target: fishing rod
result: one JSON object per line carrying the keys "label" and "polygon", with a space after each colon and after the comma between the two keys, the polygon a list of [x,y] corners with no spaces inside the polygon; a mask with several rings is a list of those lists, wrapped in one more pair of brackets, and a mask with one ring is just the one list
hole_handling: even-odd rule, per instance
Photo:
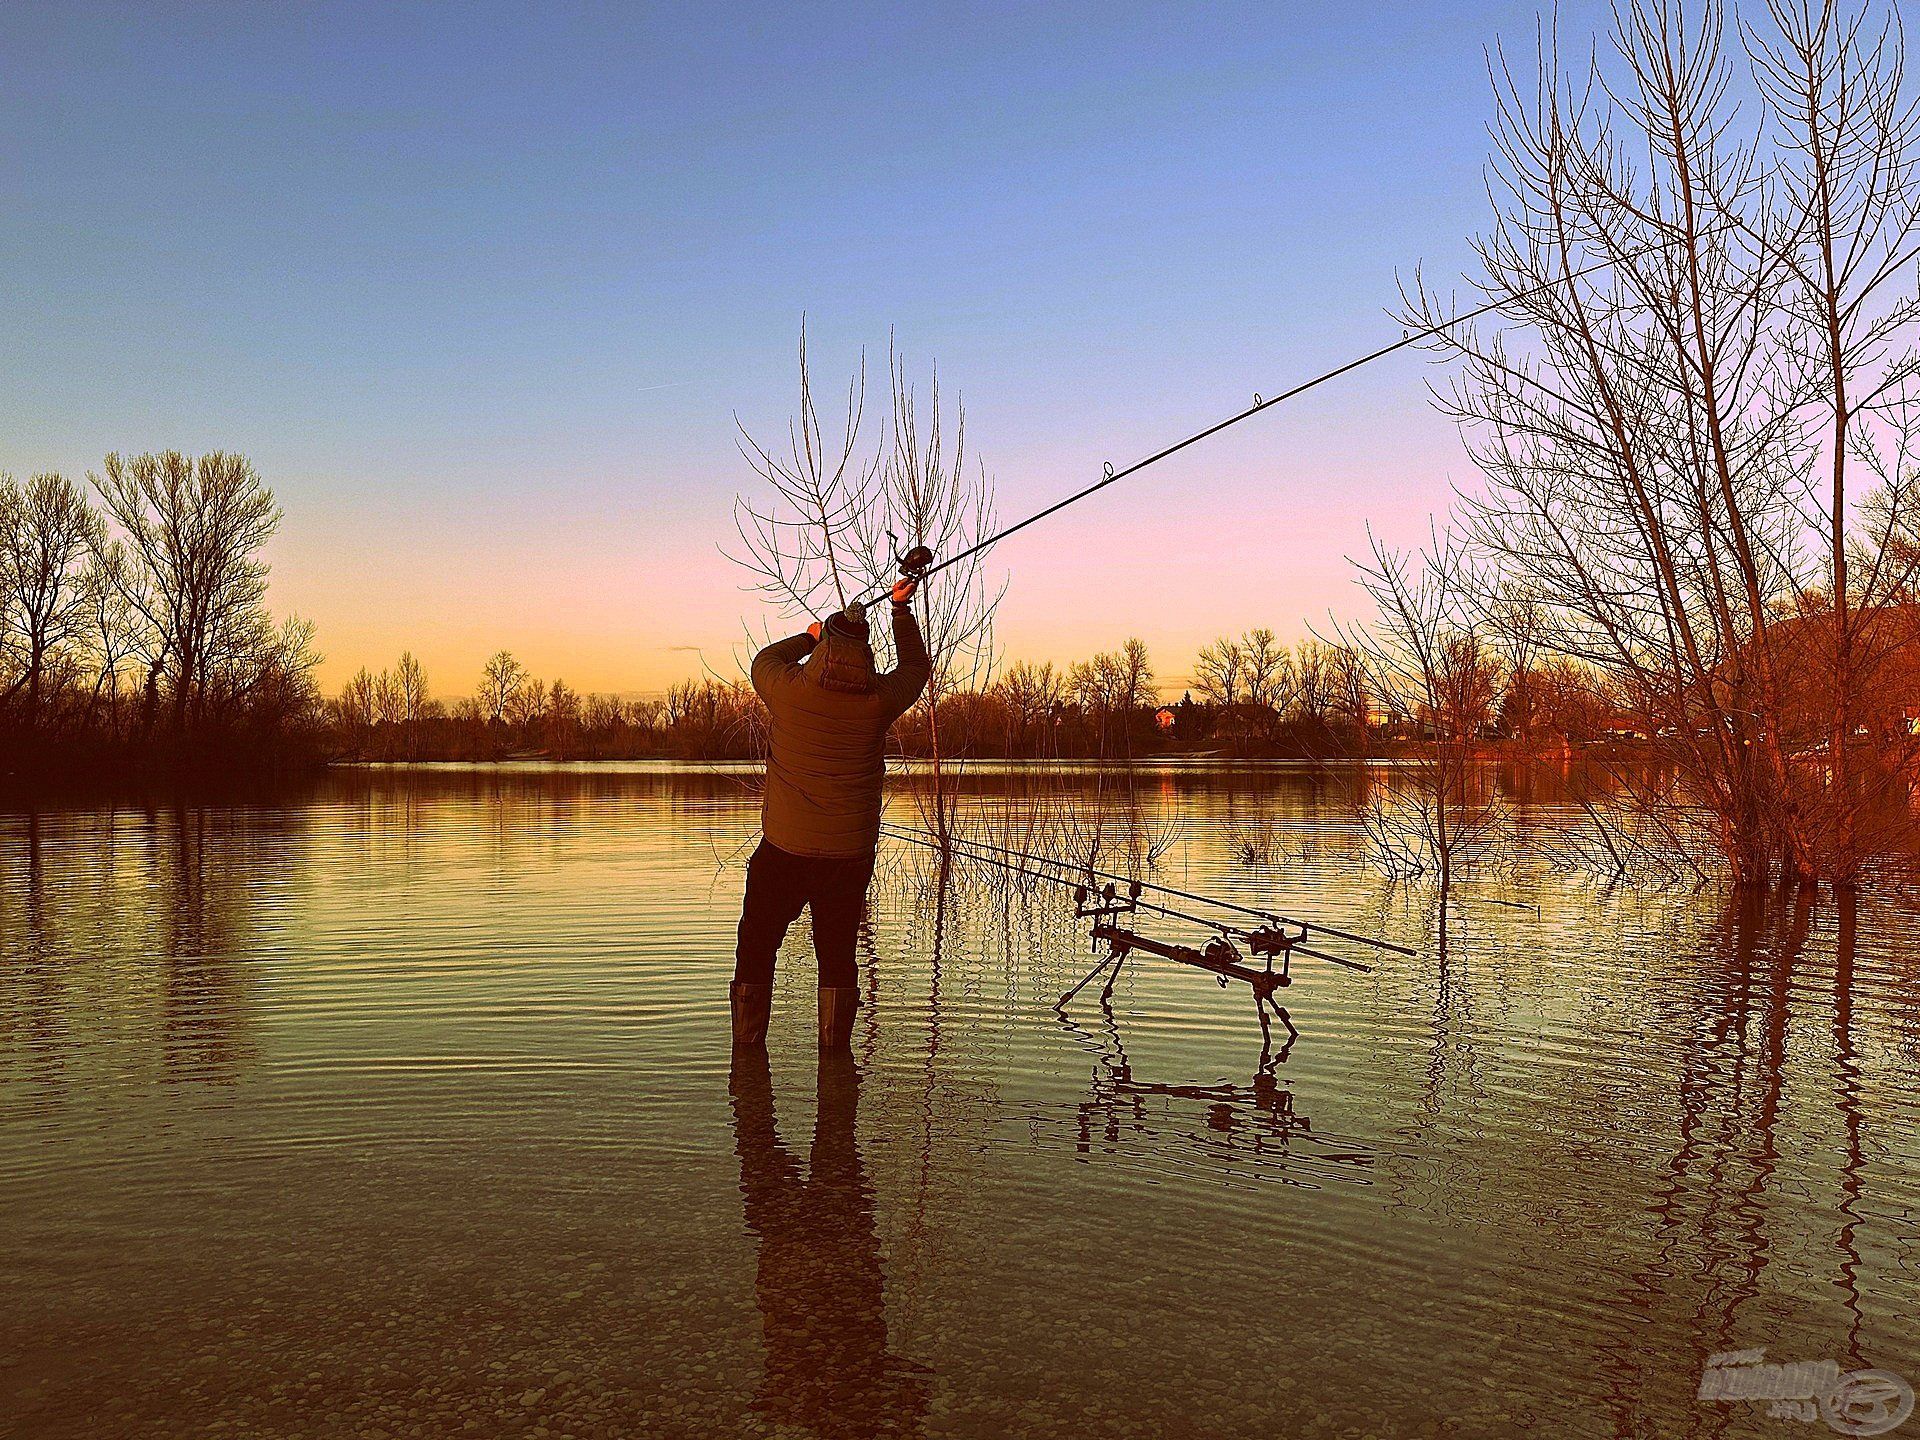
{"label": "fishing rod", "polygon": [[[1081,873],[1096,879],[1123,884],[1140,884],[1144,890],[1215,907],[1268,922],[1299,926],[1303,932],[1317,931],[1328,936],[1417,959],[1418,952],[1411,948],[1315,922],[1306,921],[1276,911],[1264,910],[1154,882],[1138,881],[1131,877],[1096,869],[1089,863],[1084,866],[1012,849],[981,840],[958,839],[951,842]],[[906,838],[899,828],[883,825],[882,830]],[[1170,912],[1181,918],[1192,919],[1196,917]]]}
{"label": "fishing rod", "polygon": [[[939,559],[922,543],[895,557],[901,577],[917,583],[949,568],[1080,501],[1179,452],[1264,411],[1373,362],[1503,308],[1510,307],[1588,275],[1681,243],[1679,238],[1657,242],[1607,258],[1423,328],[1266,398],[1256,392],[1252,405],[1118,470],[1107,461],[1100,479],[948,557]],[[872,606],[890,592],[891,584],[875,591],[860,603]]]}
{"label": "fishing rod", "polygon": [[[1089,920],[1091,943],[1109,947],[1097,964],[1055,1003],[1061,1011],[1095,978],[1105,974],[1100,1000],[1109,1002],[1121,968],[1133,952],[1147,953],[1212,973],[1223,987],[1236,980],[1250,986],[1263,1036],[1263,1053],[1271,1051],[1271,1017],[1278,1018],[1289,1034],[1279,1054],[1282,1059],[1299,1034],[1286,1009],[1275,998],[1276,991],[1291,985],[1290,959],[1295,952],[1367,974],[1371,966],[1304,945],[1308,927],[1187,892],[1177,892],[1201,903],[1257,915],[1266,922],[1257,927],[1238,925],[1144,899],[1148,882],[1113,879],[1097,889],[1091,866],[1079,881],[1058,873],[1064,863],[982,842],[948,838],[944,843],[927,834],[885,824],[880,828],[886,836],[942,853],[957,852],[961,858],[1073,889],[1076,918]],[[1183,920],[1215,932],[1215,937],[1203,948],[1158,939],[1120,922],[1141,911]],[[1236,946],[1236,940],[1261,964],[1256,968]],[[1031,868],[1016,861],[1029,860],[1045,868]]]}
{"label": "fishing rod", "polygon": [[[1307,946],[1304,941],[1313,929],[1410,956],[1418,956],[1413,950],[1376,939],[1265,912],[1210,897],[1063,862],[970,839],[949,837],[945,847],[958,849],[963,857],[1066,887],[1090,891],[1096,888],[1091,882],[1106,879],[1109,892],[1124,884],[1130,892],[1131,908],[1182,920],[1221,934],[1265,945],[1278,926],[1296,926],[1300,934],[1289,939],[1289,950],[1361,973],[1372,973],[1371,965]],[[1237,925],[1144,899],[1140,892],[1150,890],[1262,919],[1267,923],[1257,929]],[[943,848],[939,841],[883,823],[883,834],[935,850]],[[999,855],[1009,855],[1085,875],[1085,879],[1070,879],[1059,873],[1031,870],[1000,859]]]}

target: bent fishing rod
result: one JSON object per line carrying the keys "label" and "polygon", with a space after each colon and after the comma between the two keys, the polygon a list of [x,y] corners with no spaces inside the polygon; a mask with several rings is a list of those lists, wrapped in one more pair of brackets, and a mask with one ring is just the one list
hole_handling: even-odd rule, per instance
{"label": "bent fishing rod", "polygon": [[[1252,405],[1118,470],[1107,461],[1100,479],[948,557],[937,559],[931,549],[920,543],[895,558],[901,577],[916,583],[937,574],[1104,489],[1264,411],[1369,364],[1506,307],[1510,307],[1601,270],[1616,266],[1682,242],[1677,238],[1651,244],[1613,256],[1423,328],[1403,334],[1401,338],[1266,398],[1256,392]],[[878,589],[859,603],[870,607],[890,592],[890,585]]]}

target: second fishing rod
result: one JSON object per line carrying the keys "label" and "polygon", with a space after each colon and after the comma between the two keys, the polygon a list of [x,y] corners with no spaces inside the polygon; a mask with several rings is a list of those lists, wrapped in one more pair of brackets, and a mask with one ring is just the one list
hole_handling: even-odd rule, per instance
{"label": "second fishing rod", "polygon": [[[1359,961],[1308,946],[1305,942],[1314,932],[1381,950],[1414,957],[1417,952],[1393,943],[1160,884],[971,839],[949,837],[943,841],[927,833],[884,823],[880,832],[890,838],[936,851],[946,850],[961,857],[1068,889],[1094,893],[1103,880],[1109,893],[1124,887],[1128,907],[1182,920],[1223,935],[1245,938],[1269,934],[1274,926],[1296,926],[1300,934],[1287,940],[1290,950],[1360,973],[1371,973],[1372,967]],[[1257,927],[1226,921],[1144,898],[1145,893],[1162,894],[1258,919],[1263,923]]]}
{"label": "second fishing rod", "polygon": [[[971,838],[950,837],[947,843],[1052,868],[1054,872],[1042,878],[1061,879],[1059,872],[1125,885],[1139,884],[1144,890],[1225,910],[1267,922],[1293,925],[1337,939],[1409,957],[1417,957],[1417,950],[1375,937],[1303,919],[1272,909],[1263,909],[1101,869],[1086,863],[1064,861]],[[895,838],[917,842],[931,837],[887,822],[881,830]],[[1197,917],[1171,912],[1189,920]]]}

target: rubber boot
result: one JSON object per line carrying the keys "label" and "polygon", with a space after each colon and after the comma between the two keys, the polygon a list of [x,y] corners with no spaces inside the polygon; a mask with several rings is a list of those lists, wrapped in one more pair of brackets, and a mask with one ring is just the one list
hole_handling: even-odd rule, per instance
{"label": "rubber boot", "polygon": [[772,985],[733,982],[730,987],[733,1044],[737,1048],[753,1049],[764,1047],[770,1016]]}
{"label": "rubber boot", "polygon": [[818,993],[819,1048],[823,1051],[844,1049],[849,1046],[858,1004],[858,991],[856,987],[820,987]]}

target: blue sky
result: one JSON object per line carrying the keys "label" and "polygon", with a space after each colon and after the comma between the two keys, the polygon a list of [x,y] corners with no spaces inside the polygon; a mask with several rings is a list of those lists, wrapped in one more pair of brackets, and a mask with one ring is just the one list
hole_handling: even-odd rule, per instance
{"label": "blue sky", "polygon": [[[1485,217],[1486,46],[1499,37],[1531,47],[1533,6],[1481,2],[1456,6],[742,7],[277,5],[13,6],[0,13],[1,343],[8,359],[0,469],[86,471],[108,450],[224,447],[252,455],[288,510],[275,551],[275,603],[317,620],[332,676],[414,646],[446,690],[464,689],[494,647],[586,688],[649,689],[703,655],[719,664],[757,607],[719,554],[734,494],[752,479],[734,449],[733,416],[764,432],[785,424],[802,313],[824,375],[897,341],[966,398],[970,435],[1011,517],[1385,336],[1396,271],[1458,272]],[[1065,657],[1141,633],[1171,678],[1214,631],[1267,623],[1286,633],[1353,602],[1344,567],[1368,521],[1410,539],[1467,473],[1455,436],[1427,405],[1423,361],[1403,356],[1221,438],[1006,547],[1008,654]],[[1566,6],[1562,29],[1583,34],[1597,7]]]}

